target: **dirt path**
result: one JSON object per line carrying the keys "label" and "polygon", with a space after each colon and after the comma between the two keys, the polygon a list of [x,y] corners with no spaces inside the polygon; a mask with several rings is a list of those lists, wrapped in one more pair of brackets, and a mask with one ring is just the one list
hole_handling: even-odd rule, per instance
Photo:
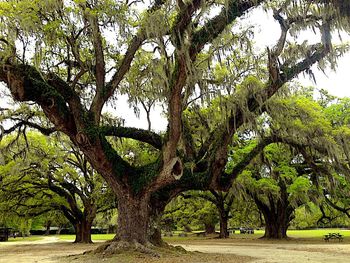
{"label": "dirt path", "polygon": [[5,242],[0,242],[0,263],[34,263],[38,262],[43,263],[49,263],[58,262],[56,258],[63,256],[79,254],[83,253],[84,251],[91,250],[98,245],[92,244],[73,244],[70,242],[65,242],[59,241],[57,237],[53,236],[49,236],[37,241],[27,241]]}
{"label": "dirt path", "polygon": [[212,244],[178,244],[190,251],[198,251],[208,253],[217,253],[232,254],[244,256],[251,256],[258,259],[253,260],[252,263],[301,263],[305,262],[312,263],[341,263],[350,262],[350,244],[333,243],[317,244],[278,244],[255,243],[243,244],[232,244],[215,242]]}
{"label": "dirt path", "polygon": [[[213,239],[211,240],[203,240],[193,241],[189,240],[183,243],[176,243],[176,245],[182,245],[186,250],[193,251],[198,251],[208,253],[233,254],[237,256],[248,256],[253,257],[252,263],[302,263],[306,262],[311,263],[343,263],[350,262],[350,243],[337,243],[333,242],[316,244],[300,243],[296,240],[289,242],[274,242],[252,241],[226,240],[224,243]],[[63,242],[53,235],[37,241],[0,242],[0,263],[33,263],[37,262],[44,263],[56,263],[62,261],[62,256],[76,255],[92,249],[98,246],[98,244],[73,244],[69,242]],[[232,262],[241,262],[236,260],[232,255]],[[149,262],[156,262],[151,259]],[[75,256],[70,259],[75,259]]]}

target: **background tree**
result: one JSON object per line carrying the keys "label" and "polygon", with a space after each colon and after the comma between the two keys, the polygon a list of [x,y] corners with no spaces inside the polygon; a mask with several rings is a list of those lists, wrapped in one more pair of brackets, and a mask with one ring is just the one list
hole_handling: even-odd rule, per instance
{"label": "background tree", "polygon": [[210,202],[201,200],[200,198],[193,197],[189,195],[185,195],[185,197],[181,195],[172,201],[167,207],[165,211],[165,215],[163,217],[163,221],[170,221],[169,219],[176,224],[177,227],[187,232],[191,232],[193,230],[204,230],[204,234],[215,234],[215,225],[219,222],[219,218],[216,207]]}
{"label": "background tree", "polygon": [[219,238],[229,238],[228,226],[228,222],[230,218],[230,214],[231,210],[235,197],[233,193],[232,189],[227,192],[216,191],[212,190],[207,192],[193,191],[182,194],[185,198],[195,198],[204,200],[212,203],[217,210],[216,214],[220,215],[219,216],[220,231]]}
{"label": "background tree", "polygon": [[265,225],[265,238],[286,238],[288,228],[292,219],[294,219],[294,212],[296,207],[300,206],[309,200],[309,196],[312,189],[311,184],[306,174],[299,174],[292,166],[294,155],[288,155],[288,148],[277,144],[273,144],[266,147],[261,156],[262,161],[253,162],[252,165],[255,169],[248,170],[242,173],[239,180],[244,182],[244,187],[249,195],[254,201],[264,217]]}
{"label": "background tree", "polygon": [[[227,189],[237,174],[224,172],[227,161],[228,148],[236,131],[246,122],[252,121],[255,115],[264,111],[264,104],[286,83],[318,62],[321,68],[329,62],[334,65],[337,56],[344,52],[343,48],[332,47],[330,36],[338,21],[335,11],[319,1],[272,1],[264,0],[216,2],[194,0],[189,2],[157,0],[141,7],[138,2],[90,1],[60,1],[13,0],[0,3],[1,20],[0,33],[0,79],[8,88],[16,101],[33,102],[40,107],[52,126],[47,122],[37,128],[47,134],[56,131],[64,133],[84,154],[96,171],[102,175],[118,198],[118,233],[115,240],[147,244],[151,205],[162,196],[166,202],[180,192],[189,189]],[[237,39],[241,32],[238,19],[243,17],[258,5],[263,5],[280,25],[281,33],[276,45],[268,49],[265,59],[267,66],[261,83],[247,83],[238,87],[236,82],[223,78],[218,82],[203,85],[203,65],[210,65],[206,75],[214,74],[214,65],[220,62],[220,58],[227,57],[250,44]],[[102,111],[108,102],[113,104],[122,86],[131,95],[132,83],[128,81],[134,68],[141,64],[150,65],[157,62],[161,65],[147,81],[155,83],[152,79],[162,77],[162,82],[151,88],[158,89],[161,102],[167,106],[168,127],[164,136],[153,132],[102,123]],[[222,117],[216,120],[216,125],[209,126],[208,136],[192,144],[195,131],[186,125],[186,120],[183,113],[188,103],[197,97],[202,92],[203,103],[208,105],[213,97],[229,94],[223,107],[219,111]],[[157,160],[149,163],[132,164],[123,158],[110,142],[110,137],[130,138],[147,143],[159,150]],[[312,28],[323,36],[320,43],[310,44],[306,41],[301,43],[293,37],[306,28]],[[233,41],[224,41],[226,36],[221,33],[227,33]],[[26,122],[28,126],[36,127],[38,123]],[[146,63],[137,63],[148,56]],[[24,120],[19,120],[15,125],[22,125]],[[231,57],[235,63],[241,58]],[[245,74],[256,74],[256,69]],[[121,111],[116,103],[116,114]]]}
{"label": "background tree", "polygon": [[[8,211],[12,211],[21,216],[34,217],[40,215],[58,211],[62,213],[74,227],[76,236],[75,243],[91,243],[91,228],[97,213],[103,211],[110,209],[113,207],[110,201],[113,197],[102,178],[93,170],[83,155],[75,148],[68,144],[64,145],[62,140],[59,144],[57,141],[48,142],[42,135],[34,133],[28,133],[26,138],[28,139],[28,148],[26,149],[22,146],[16,147],[11,144],[11,139],[7,140],[2,143],[2,150],[6,149],[6,164],[1,167],[2,182],[1,187],[2,202],[7,203]],[[16,144],[21,144],[20,140]],[[109,202],[105,202],[107,198]]]}

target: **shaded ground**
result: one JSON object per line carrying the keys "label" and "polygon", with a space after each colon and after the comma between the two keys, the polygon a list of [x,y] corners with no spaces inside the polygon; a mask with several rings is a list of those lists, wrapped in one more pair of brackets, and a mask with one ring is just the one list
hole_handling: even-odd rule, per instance
{"label": "shaded ground", "polygon": [[211,254],[195,253],[181,253],[181,251],[160,251],[161,257],[155,258],[137,253],[128,253],[117,256],[113,258],[106,257],[102,259],[100,255],[81,255],[84,251],[93,249],[100,244],[75,244],[60,241],[55,237],[45,237],[44,239],[36,241],[24,242],[0,242],[0,263],[29,263],[36,262],[51,263],[62,262],[89,263],[102,261],[107,263],[112,262],[119,262],[126,263],[137,262],[144,263],[148,262],[169,263],[186,262],[184,263],[205,262],[222,262],[243,263],[247,262],[256,263],[275,263],[279,262],[288,263],[295,263],[304,262],[315,263],[350,262],[350,244],[348,240],[345,242],[325,242],[319,240],[293,239],[281,242],[251,239],[231,239],[222,241],[218,239],[192,240],[184,239],[172,243],[175,245],[180,245],[189,251],[199,251]]}

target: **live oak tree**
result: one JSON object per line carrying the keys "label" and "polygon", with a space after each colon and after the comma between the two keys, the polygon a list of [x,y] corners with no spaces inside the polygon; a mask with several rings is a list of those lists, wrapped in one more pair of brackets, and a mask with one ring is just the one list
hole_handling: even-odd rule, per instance
{"label": "live oak tree", "polygon": [[[317,64],[323,68],[330,62],[334,66],[336,57],[345,50],[331,45],[331,33],[338,25],[345,25],[336,11],[323,1],[309,0],[274,1],[270,0],[184,1],[170,1],[156,0],[145,3],[104,0],[50,0],[46,1],[30,0],[19,1],[13,0],[0,3],[0,80],[6,84],[16,102],[33,102],[41,109],[51,124],[17,120],[16,125],[25,125],[40,129],[44,133],[60,132],[66,134],[70,139],[84,154],[96,171],[102,175],[117,196],[119,209],[117,240],[147,244],[149,237],[148,233],[149,219],[153,204],[160,209],[165,205],[156,205],[163,200],[169,200],[180,192],[189,189],[227,189],[236,174],[245,165],[241,164],[231,173],[226,175],[227,150],[237,129],[247,122],[252,121],[254,115],[264,111],[264,104],[285,84],[302,72],[309,72],[312,65]],[[213,79],[215,65],[219,65],[230,75],[236,71],[240,56],[229,56],[242,49],[247,51],[248,42],[240,41],[242,24],[241,20],[259,6],[264,6],[280,26],[277,43],[264,54],[266,70],[248,69],[243,75],[256,74],[261,80],[261,85],[243,85],[237,90],[237,80],[223,77]],[[102,122],[102,111],[110,104],[117,114],[122,111],[115,100],[122,90],[131,97],[134,83],[131,79],[145,81],[157,95],[157,99],[166,106],[168,126],[165,134]],[[187,126],[183,112],[191,103],[201,107],[200,101],[209,105],[212,98],[229,94],[226,110],[220,110],[221,116],[214,125],[207,127],[208,135],[200,141],[193,141],[195,130]],[[147,143],[158,150],[158,159],[145,164],[132,164],[123,158],[110,142],[112,137],[129,138]],[[305,28],[311,28],[322,36],[319,43],[298,42],[297,34]],[[151,74],[143,78],[150,66],[155,67]],[[246,159],[252,158],[253,154],[249,154]],[[257,57],[251,55],[251,62]],[[224,37],[230,35],[229,41]],[[206,64],[208,69],[202,70]],[[142,93],[149,99],[147,93]]]}
{"label": "live oak tree", "polygon": [[176,225],[178,229],[182,229],[186,232],[190,232],[193,230],[205,230],[200,234],[215,234],[215,227],[219,220],[219,216],[216,208],[214,204],[206,200],[199,199],[197,193],[190,193],[186,192],[185,194],[179,196],[170,203],[165,210],[165,214],[162,220],[165,221],[172,222]]}
{"label": "live oak tree", "polygon": [[13,213],[26,218],[33,218],[45,214],[47,218],[50,212],[60,212],[71,224],[75,230],[75,243],[91,243],[91,228],[97,213],[111,209],[116,206],[113,196],[104,181],[91,167],[84,156],[74,147],[66,143],[65,144],[63,138],[59,143],[51,138],[50,144],[44,135],[29,132],[26,136],[27,140],[27,147],[23,139],[17,142],[13,142],[11,138],[5,138],[2,144],[1,151],[5,153],[5,163],[0,169],[2,178],[0,188],[1,192],[0,201],[8,209],[3,209],[3,212]]}
{"label": "live oak tree", "polygon": [[193,191],[182,194],[183,197],[202,200],[202,202],[208,202],[212,204],[218,211],[214,214],[218,214],[220,229],[219,238],[229,238],[228,226],[228,222],[230,218],[230,214],[235,197],[234,194],[233,189],[226,192],[211,190],[206,192],[200,191]]}
{"label": "live oak tree", "polygon": [[[336,169],[342,162],[342,149],[346,144],[341,144],[337,138],[337,132],[331,124],[338,118],[331,118],[325,113],[324,108],[319,104],[324,104],[326,100],[314,101],[312,93],[306,93],[303,88],[287,98],[285,95],[279,96],[269,102],[265,114],[260,120],[261,125],[258,131],[252,131],[247,141],[241,140],[247,146],[240,151],[247,151],[256,143],[252,138],[252,134],[259,134],[263,137],[270,133],[276,143],[265,146],[263,150],[242,173],[236,183],[241,184],[243,181],[242,191],[247,193],[254,201],[264,216],[266,228],[264,238],[285,238],[287,229],[294,216],[295,209],[312,201],[319,205],[319,192],[320,186],[334,181],[336,177],[326,173],[331,169]],[[231,157],[231,161],[236,163],[241,157],[237,148]],[[283,114],[276,114],[283,109]]]}
{"label": "live oak tree", "polygon": [[292,219],[294,219],[294,213],[296,208],[304,204],[309,200],[309,196],[312,189],[311,184],[306,174],[299,174],[292,166],[292,160],[293,156],[289,154],[288,147],[280,147],[282,145],[274,144],[266,147],[261,157],[261,163],[253,162],[252,166],[257,167],[251,170],[247,170],[237,179],[241,182],[244,182],[244,187],[249,195],[254,201],[264,217],[265,225],[265,238],[274,238],[278,239],[287,237],[287,230]]}
{"label": "live oak tree", "polygon": [[[316,169],[319,167],[314,167],[314,170],[320,174],[319,186],[320,190],[320,195],[323,199],[325,207],[332,211],[336,210],[342,212],[350,219],[350,207],[349,203],[350,199],[349,168],[350,163],[349,162],[349,139],[350,131],[349,127],[350,121],[349,117],[350,103],[350,98],[338,98],[334,97],[328,99],[326,104],[324,102],[324,113],[330,121],[333,129],[333,136],[340,150],[337,156],[337,162],[330,163],[330,162],[327,158],[323,158],[319,163],[320,169]],[[335,213],[329,213],[322,211],[322,220],[328,219],[330,222],[338,217],[330,215]]]}

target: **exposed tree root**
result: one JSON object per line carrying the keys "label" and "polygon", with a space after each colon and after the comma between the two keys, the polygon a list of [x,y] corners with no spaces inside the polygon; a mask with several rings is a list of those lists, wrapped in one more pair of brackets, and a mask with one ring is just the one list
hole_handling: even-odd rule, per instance
{"label": "exposed tree root", "polygon": [[136,252],[148,255],[154,257],[160,257],[160,254],[155,250],[155,246],[149,243],[150,244],[145,244],[145,245],[135,241],[136,242],[116,241],[111,241],[103,244],[96,249],[92,251],[90,251],[87,253],[101,254],[105,256],[111,256],[109,255],[119,254],[127,252]]}
{"label": "exposed tree root", "polygon": [[104,256],[110,256],[118,254],[133,252],[140,253],[152,257],[160,258],[162,253],[179,253],[184,254],[188,252],[181,246],[174,246],[170,245],[165,242],[162,243],[162,246],[155,246],[150,243],[144,244],[134,241],[136,242],[116,241],[115,240],[104,243],[94,250],[90,251],[87,251],[83,254],[101,254]]}

